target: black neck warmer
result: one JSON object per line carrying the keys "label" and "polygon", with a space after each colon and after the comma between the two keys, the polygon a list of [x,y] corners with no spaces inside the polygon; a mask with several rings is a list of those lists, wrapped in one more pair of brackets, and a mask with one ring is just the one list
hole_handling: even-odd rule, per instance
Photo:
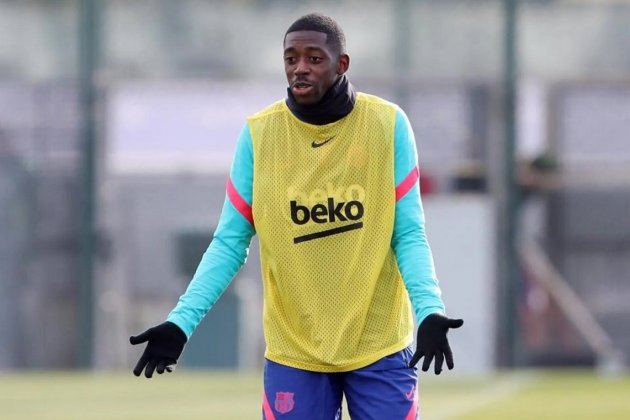
{"label": "black neck warmer", "polygon": [[287,89],[288,95],[286,102],[287,106],[296,117],[302,121],[310,124],[319,125],[328,124],[339,120],[349,114],[352,110],[354,106],[356,98],[356,93],[352,85],[344,74],[333,84],[318,103],[311,105],[301,105],[296,102],[290,88]]}

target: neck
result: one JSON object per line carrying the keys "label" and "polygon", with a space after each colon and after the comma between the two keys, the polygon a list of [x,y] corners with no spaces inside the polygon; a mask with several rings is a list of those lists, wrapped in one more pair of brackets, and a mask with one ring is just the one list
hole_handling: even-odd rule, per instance
{"label": "neck", "polygon": [[341,75],[337,80],[329,89],[318,103],[311,105],[302,105],[297,103],[289,88],[287,89],[288,95],[286,102],[287,106],[296,117],[302,121],[310,124],[319,125],[328,124],[340,120],[352,111],[356,98],[356,93],[354,88],[345,75]]}

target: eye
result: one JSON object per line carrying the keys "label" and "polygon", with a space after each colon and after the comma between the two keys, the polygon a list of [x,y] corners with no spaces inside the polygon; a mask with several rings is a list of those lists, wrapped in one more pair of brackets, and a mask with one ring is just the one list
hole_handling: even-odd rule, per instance
{"label": "eye", "polygon": [[296,60],[296,58],[291,56],[285,56],[284,59],[285,63],[288,64],[294,64]]}
{"label": "eye", "polygon": [[321,57],[315,56],[311,56],[310,59],[311,62],[314,63],[318,63],[322,61],[324,59]]}

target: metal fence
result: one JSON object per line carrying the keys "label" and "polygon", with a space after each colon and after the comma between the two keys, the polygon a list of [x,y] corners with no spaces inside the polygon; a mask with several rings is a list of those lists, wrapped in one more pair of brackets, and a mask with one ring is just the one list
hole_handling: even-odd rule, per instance
{"label": "metal fence", "polygon": [[0,147],[2,194],[0,201],[4,221],[0,226],[0,247],[6,251],[2,253],[2,309],[7,316],[2,317],[3,328],[12,339],[0,340],[0,345],[8,346],[4,366],[50,367],[74,366],[74,346],[70,345],[75,340],[78,273],[79,227],[77,223],[79,208],[79,157],[77,130],[77,103],[76,88],[61,84],[14,84],[0,87]]}

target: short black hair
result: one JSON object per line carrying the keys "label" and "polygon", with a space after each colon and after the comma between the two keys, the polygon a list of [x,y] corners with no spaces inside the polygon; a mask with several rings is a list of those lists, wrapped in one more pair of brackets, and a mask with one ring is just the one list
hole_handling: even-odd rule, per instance
{"label": "short black hair", "polygon": [[341,27],[335,20],[328,16],[318,13],[310,13],[299,18],[294,22],[291,25],[285,33],[285,40],[288,33],[299,31],[314,31],[324,33],[327,35],[326,44],[333,48],[338,53],[346,53],[346,47],[345,36]]}

